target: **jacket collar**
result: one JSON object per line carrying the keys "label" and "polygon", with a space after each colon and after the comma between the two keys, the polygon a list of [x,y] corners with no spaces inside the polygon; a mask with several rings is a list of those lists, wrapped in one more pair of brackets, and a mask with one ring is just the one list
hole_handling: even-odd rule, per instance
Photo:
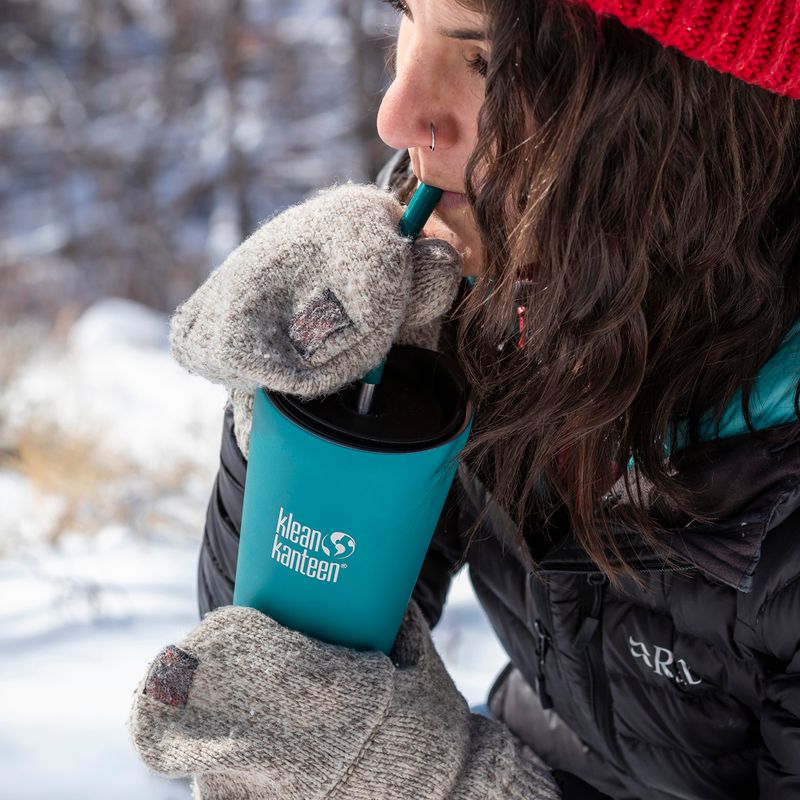
{"label": "jacket collar", "polygon": [[[669,532],[668,549],[687,567],[697,569],[709,577],[742,592],[752,590],[753,576],[760,559],[762,543],[766,535],[800,507],[800,444],[795,427],[792,423],[753,433],[700,443],[673,455],[670,461],[677,478],[697,491],[698,510],[716,520],[712,523],[701,523],[675,508],[655,492],[651,484],[642,479],[645,507]],[[622,545],[623,556],[643,570],[673,570],[636,535],[618,528],[614,534]],[[580,559],[571,536],[549,551],[541,565],[544,570],[573,568]],[[621,477],[608,496],[611,503],[629,503],[630,499]]]}
{"label": "jacket collar", "polygon": [[[684,562],[716,580],[746,593],[752,589],[753,575],[760,559],[762,542],[767,534],[800,507],[800,438],[794,406],[795,391],[800,374],[800,320],[789,331],[778,348],[759,371],[751,386],[750,413],[754,431],[749,430],[741,410],[741,388],[733,397],[716,424],[711,413],[704,416],[700,430],[702,441],[689,447],[677,447],[668,458],[678,480],[697,491],[698,510],[716,521],[703,524],[674,508],[640,475],[646,509],[670,532],[669,549]],[[614,532],[626,558],[644,569],[664,570],[668,567],[637,536],[620,529]],[[569,535],[548,552],[541,565],[544,570],[574,569],[588,558]],[[611,505],[632,503],[622,476],[605,497]],[[628,464],[628,477],[633,487],[637,478],[634,460]],[[684,442],[685,430],[679,429],[678,444]]]}

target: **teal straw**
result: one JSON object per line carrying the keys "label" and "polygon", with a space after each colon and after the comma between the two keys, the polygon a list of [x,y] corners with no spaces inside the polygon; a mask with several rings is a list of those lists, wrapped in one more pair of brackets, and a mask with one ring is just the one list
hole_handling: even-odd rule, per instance
{"label": "teal straw", "polygon": [[[443,190],[420,182],[418,187],[411,199],[399,223],[400,234],[411,241],[415,241],[442,196]],[[375,388],[381,381],[386,359],[384,357],[379,364],[360,379],[360,385],[357,410],[361,414],[369,413]]]}
{"label": "teal straw", "polygon": [[418,187],[411,199],[399,223],[400,233],[413,242],[418,236],[443,194],[443,190],[420,182]]}

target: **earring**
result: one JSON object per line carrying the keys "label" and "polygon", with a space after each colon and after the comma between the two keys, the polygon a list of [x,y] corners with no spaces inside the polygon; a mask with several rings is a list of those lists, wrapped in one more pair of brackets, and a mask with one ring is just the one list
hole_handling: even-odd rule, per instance
{"label": "earring", "polygon": [[431,136],[432,138],[430,147],[431,151],[435,151],[435,132],[434,125],[431,121],[430,125],[431,131]]}

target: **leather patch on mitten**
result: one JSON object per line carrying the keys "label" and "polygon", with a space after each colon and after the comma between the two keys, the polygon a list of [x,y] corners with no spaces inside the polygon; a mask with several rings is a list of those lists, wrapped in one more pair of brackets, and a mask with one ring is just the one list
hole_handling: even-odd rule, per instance
{"label": "leather patch on mitten", "polygon": [[165,704],[178,707],[184,707],[188,700],[189,691],[194,676],[194,672],[200,663],[197,658],[173,645],[169,645],[160,652],[151,666],[147,676],[143,693]]}
{"label": "leather patch on mitten", "polygon": [[353,324],[336,295],[327,287],[322,293],[315,297],[302,309],[294,315],[290,321],[289,330],[289,338],[292,344],[301,357],[305,359],[311,357],[324,341],[332,334]]}

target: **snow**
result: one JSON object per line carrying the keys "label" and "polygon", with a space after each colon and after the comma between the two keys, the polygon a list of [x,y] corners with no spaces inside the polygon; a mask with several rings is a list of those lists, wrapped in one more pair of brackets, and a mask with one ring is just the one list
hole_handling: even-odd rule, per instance
{"label": "snow", "polygon": [[0,415],[9,429],[17,431],[30,424],[51,423],[59,433],[96,440],[97,448],[109,459],[121,459],[160,477],[188,465],[209,467],[218,456],[219,436],[226,393],[222,386],[214,386],[182,370],[171,357],[167,343],[168,317],[121,298],[106,298],[90,306],[71,328],[64,353],[43,352],[13,381],[0,401]]}
{"label": "snow", "polygon": [[140,540],[128,530],[110,528],[91,540],[76,534],[54,548],[36,548],[0,563],[0,584],[3,588],[4,606],[0,621],[0,695],[0,796],[17,800],[38,800],[49,796],[63,798],[101,798],[112,787],[115,796],[129,798],[189,798],[188,782],[168,780],[149,772],[139,761],[128,738],[125,722],[135,689],[150,660],[162,646],[185,635],[198,621],[193,591],[197,542],[182,535]]}
{"label": "snow", "polygon": [[[88,436],[96,445],[85,458],[98,464],[93,485],[81,494],[69,489],[89,466],[68,465],[68,487],[40,474],[46,465],[0,461],[0,769],[0,799],[19,800],[104,798],[111,792],[117,800],[177,800],[191,797],[187,781],[166,779],[152,773],[139,761],[125,726],[133,695],[151,660],[164,645],[180,641],[199,621],[196,598],[196,565],[205,511],[217,466],[225,390],[184,372],[171,358],[167,341],[168,317],[125,299],[107,298],[95,303],[77,320],[62,341],[37,348],[0,388],[0,452],[29,452],[31,431],[45,430],[44,450],[54,470],[60,441]],[[434,631],[434,640],[456,684],[471,704],[481,703],[506,658],[473,594],[465,569],[455,577],[443,618]]]}

